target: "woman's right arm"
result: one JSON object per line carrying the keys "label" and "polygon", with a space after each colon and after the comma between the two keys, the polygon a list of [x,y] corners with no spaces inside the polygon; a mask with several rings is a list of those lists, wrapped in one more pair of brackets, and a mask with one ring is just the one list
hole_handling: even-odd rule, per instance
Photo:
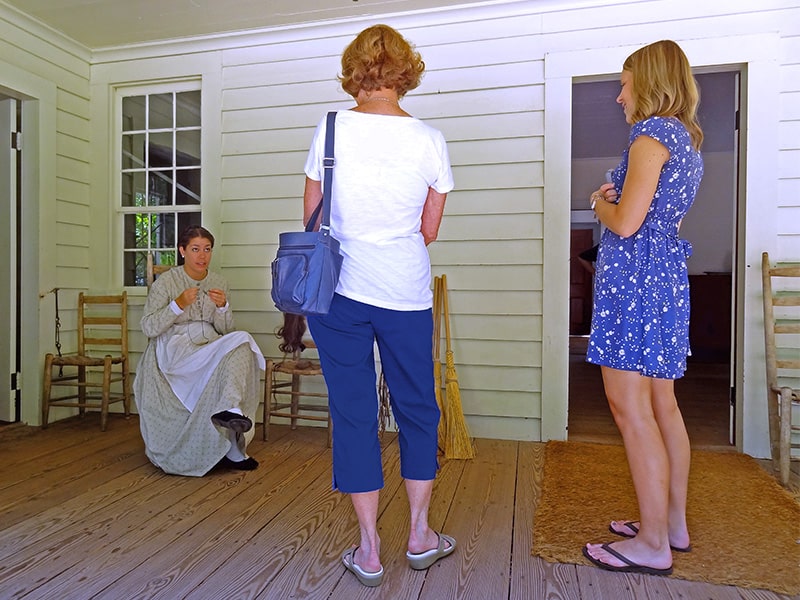
{"label": "woman's right arm", "polygon": [[172,309],[170,303],[172,302],[166,280],[159,279],[154,283],[149,292],[144,306],[143,315],[140,323],[143,333],[149,338],[156,338],[170,328],[178,317]]}
{"label": "woman's right arm", "polygon": [[[304,195],[304,207],[303,224],[307,225],[309,219],[323,197],[321,182],[306,177]],[[321,220],[321,216],[319,216],[313,230],[317,231]]]}

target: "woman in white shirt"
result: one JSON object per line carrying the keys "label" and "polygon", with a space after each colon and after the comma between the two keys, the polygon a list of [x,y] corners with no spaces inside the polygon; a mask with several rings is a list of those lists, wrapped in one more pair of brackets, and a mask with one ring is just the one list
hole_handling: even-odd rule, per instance
{"label": "woman in white shirt", "polygon": [[[405,93],[417,87],[425,67],[420,55],[397,31],[383,24],[364,29],[342,54],[341,85],[357,101],[354,108],[336,113],[335,160],[331,209],[331,233],[339,242],[344,264],[329,315],[308,318],[309,328],[318,348],[328,390],[333,427],[333,486],[351,497],[361,527],[360,545],[344,552],[342,562],[365,586],[380,586],[383,574],[376,523],[379,491],[383,486],[373,343],[377,342],[399,432],[401,470],[409,499],[411,518],[407,557],[411,569],[424,569],[455,550],[455,539],[433,531],[428,524],[428,509],[437,466],[437,429],[440,416],[435,397],[432,363],[432,302],[430,262],[426,246],[436,239],[447,194],[454,186],[445,139],[440,132],[407,114],[398,103]],[[324,117],[316,130],[305,168],[304,222],[308,220],[322,197],[322,164],[326,126]]]}

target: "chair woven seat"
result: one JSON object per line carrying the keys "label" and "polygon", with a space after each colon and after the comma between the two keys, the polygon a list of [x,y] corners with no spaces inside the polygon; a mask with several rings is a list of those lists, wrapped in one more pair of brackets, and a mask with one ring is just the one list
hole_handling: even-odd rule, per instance
{"label": "chair woven seat", "polygon": [[309,376],[314,375],[322,375],[322,370],[319,362],[304,359],[296,360],[288,359],[273,365],[273,370],[276,371],[289,374],[296,374]]}
{"label": "chair woven seat", "polygon": [[[52,363],[55,366],[68,366],[68,365],[89,367],[90,366],[103,366],[105,363],[105,357],[98,357],[74,355],[66,355],[61,357],[53,356]],[[125,359],[123,356],[111,356],[111,364],[121,364]]]}

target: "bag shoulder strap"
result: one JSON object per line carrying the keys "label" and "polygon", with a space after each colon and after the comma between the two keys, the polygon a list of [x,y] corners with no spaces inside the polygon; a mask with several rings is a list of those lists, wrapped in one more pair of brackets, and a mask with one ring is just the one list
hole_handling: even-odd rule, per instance
{"label": "bag shoulder strap", "polygon": [[336,112],[331,110],[327,115],[325,145],[323,163],[323,196],[308,221],[306,227],[307,232],[312,231],[319,215],[322,210],[322,220],[320,226],[321,230],[329,230],[330,226],[330,218],[333,172],[333,168],[335,164],[334,151],[334,140]]}

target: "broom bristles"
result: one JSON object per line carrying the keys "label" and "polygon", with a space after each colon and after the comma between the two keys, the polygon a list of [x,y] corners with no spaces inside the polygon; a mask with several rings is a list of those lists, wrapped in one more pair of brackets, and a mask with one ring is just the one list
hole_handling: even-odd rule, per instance
{"label": "broom bristles", "polygon": [[475,450],[463,413],[453,355],[452,351],[446,351],[446,369],[445,376],[447,407],[446,416],[446,432],[445,457],[455,459],[471,459],[475,457]]}
{"label": "broom bristles", "polygon": [[443,402],[441,374],[441,366],[438,361],[434,361],[435,394],[437,405],[440,411],[440,417],[437,430],[438,446],[439,452],[443,454],[446,443],[446,414]]}

